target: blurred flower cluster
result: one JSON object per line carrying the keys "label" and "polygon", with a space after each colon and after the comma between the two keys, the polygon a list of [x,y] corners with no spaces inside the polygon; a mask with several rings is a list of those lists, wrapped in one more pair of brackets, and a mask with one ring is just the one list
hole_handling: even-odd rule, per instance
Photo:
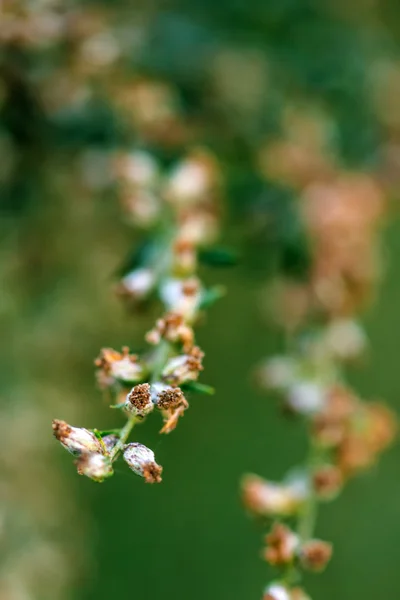
{"label": "blurred flower cluster", "polygon": [[282,482],[267,481],[255,475],[244,476],[242,483],[242,498],[247,511],[271,522],[262,557],[280,572],[281,578],[266,588],[264,600],[292,600],[309,597],[297,587],[302,571],[321,571],[329,561],[332,553],[332,544],[314,538],[318,504],[335,498],[349,478],[372,466],[396,436],[397,425],[395,415],[381,402],[365,402],[350,388],[345,379],[345,366],[357,362],[367,348],[367,336],[359,319],[375,289],[381,273],[379,246],[379,231],[386,209],[385,192],[377,176],[364,172],[349,172],[339,168],[329,139],[330,124],[316,112],[313,119],[308,113],[289,111],[285,118],[287,136],[261,150],[260,166],[264,175],[294,189],[297,197],[294,205],[302,235],[297,236],[301,241],[304,260],[300,272],[283,274],[269,289],[268,304],[287,341],[284,353],[266,360],[257,370],[257,382],[263,389],[275,392],[281,399],[286,415],[304,420],[309,438],[309,455],[303,465],[288,474]]}

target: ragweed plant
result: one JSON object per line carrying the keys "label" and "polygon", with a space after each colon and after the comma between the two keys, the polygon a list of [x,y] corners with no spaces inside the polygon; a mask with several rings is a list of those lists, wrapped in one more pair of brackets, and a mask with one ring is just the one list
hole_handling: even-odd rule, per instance
{"label": "ragweed plant", "polygon": [[[141,152],[117,154],[112,162],[123,204],[132,220],[144,223],[150,230],[147,240],[129,264],[117,287],[117,292],[133,306],[156,296],[160,299],[165,311],[145,337],[150,349],[141,355],[132,354],[126,346],[120,352],[110,348],[103,348],[95,363],[98,383],[110,400],[112,408],[120,409],[127,421],[119,430],[103,431],[74,427],[61,420],[53,420],[53,433],[60,443],[75,456],[78,473],[100,482],[112,475],[114,463],[121,455],[132,471],[144,478],[147,483],[161,483],[162,467],[157,463],[152,450],[137,442],[128,442],[134,425],[154,413],[159,413],[163,420],[162,435],[173,431],[189,406],[187,392],[213,393],[212,387],[196,382],[203,368],[202,361],[204,354],[195,342],[194,327],[204,309],[215,301],[222,293],[221,287],[206,289],[197,274],[199,253],[212,261],[213,251],[205,252],[204,247],[213,242],[218,230],[218,209],[219,173],[214,157],[202,150],[188,155],[166,173],[162,173],[151,155]],[[149,206],[148,198],[154,201]]]}
{"label": "ragweed plant", "polygon": [[379,275],[380,267],[378,246],[379,228],[385,209],[384,195],[376,181],[365,174],[325,174],[324,180],[314,181],[301,189],[297,207],[309,240],[309,263],[305,280],[282,279],[275,289],[280,322],[285,332],[286,352],[267,360],[258,370],[258,381],[266,390],[274,390],[281,398],[286,413],[304,421],[308,434],[308,455],[303,464],[289,472],[281,482],[273,482],[249,473],[242,480],[243,503],[249,512],[270,524],[261,556],[279,575],[265,590],[263,600],[307,600],[310,596],[299,586],[304,571],[318,572],[325,568],[332,556],[332,543],[316,538],[316,523],[320,504],[335,499],[348,480],[373,465],[382,451],[392,442],[396,431],[396,419],[390,410],[381,402],[364,402],[346,381],[343,367],[357,359],[366,347],[367,335],[357,318],[370,296]]}

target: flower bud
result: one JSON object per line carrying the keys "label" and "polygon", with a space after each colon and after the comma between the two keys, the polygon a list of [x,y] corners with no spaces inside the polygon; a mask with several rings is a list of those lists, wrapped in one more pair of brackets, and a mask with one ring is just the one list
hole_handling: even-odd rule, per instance
{"label": "flower bud", "polygon": [[159,483],[162,481],[161,477],[162,467],[155,462],[155,456],[153,451],[147,447],[139,443],[129,443],[124,448],[123,457],[132,471],[145,478],[146,483]]}
{"label": "flower bud", "polygon": [[184,280],[171,278],[164,280],[160,288],[160,295],[163,302],[169,311],[173,311],[183,316],[185,320],[191,322],[195,316],[202,298],[202,291],[200,282],[195,276]]}
{"label": "flower bud", "polygon": [[263,555],[265,559],[270,565],[277,566],[284,566],[293,562],[295,555],[300,543],[299,537],[288,527],[280,523],[275,523],[270,533],[266,537],[267,547],[264,552]]}
{"label": "flower bud", "polygon": [[302,566],[306,569],[313,571],[320,571],[325,568],[332,556],[332,545],[326,542],[319,540],[310,540],[302,545],[300,553],[300,559]]}
{"label": "flower bud", "polygon": [[283,586],[279,584],[272,584],[267,587],[264,593],[263,600],[291,600],[288,590]]}
{"label": "flower bud", "polygon": [[242,499],[245,506],[250,512],[257,516],[285,516],[294,515],[301,507],[307,495],[306,491],[299,489],[293,485],[279,484],[265,480],[255,475],[249,474],[244,477],[242,483]]}
{"label": "flower bud", "polygon": [[333,465],[326,464],[318,467],[313,474],[313,486],[317,495],[320,500],[332,500],[339,492],[343,483],[343,476],[339,468]]}
{"label": "flower bud", "polygon": [[277,355],[267,360],[267,361],[260,365],[256,372],[257,381],[262,388],[269,390],[269,389],[278,390],[285,390],[295,381],[297,364],[295,360],[288,356]]}
{"label": "flower bud", "polygon": [[84,428],[80,428],[72,427],[64,421],[55,419],[52,423],[53,433],[57,440],[70,452],[75,455],[79,455],[84,452],[89,453],[102,453],[103,449],[100,441],[92,432]]}
{"label": "flower bud", "polygon": [[125,295],[130,297],[135,300],[140,300],[146,298],[152,290],[156,282],[156,278],[154,273],[151,269],[145,268],[138,268],[125,275],[121,281],[120,292]]}
{"label": "flower bud", "polygon": [[290,409],[300,414],[309,415],[320,412],[325,407],[327,400],[327,392],[324,386],[317,382],[304,380],[304,381],[299,380],[290,387],[288,394],[287,403]]}
{"label": "flower bud", "polygon": [[149,383],[141,384],[134,386],[127,396],[124,408],[128,412],[139,417],[143,417],[153,410],[154,406],[151,398],[150,387]]}
{"label": "flower bud", "polygon": [[131,382],[140,381],[144,375],[144,368],[138,361],[137,355],[129,354],[129,347],[124,347],[121,353],[109,348],[102,348],[100,357],[96,359],[95,364],[99,368],[98,378],[103,387],[108,387],[114,384],[116,379],[125,382]]}
{"label": "flower bud", "polygon": [[116,444],[119,440],[118,436],[114,434],[110,434],[105,436],[101,439],[106,449],[107,453],[110,453],[114,448]]}
{"label": "flower bud", "polygon": [[358,323],[349,319],[337,319],[328,325],[325,332],[324,341],[325,348],[332,356],[336,357],[340,360],[351,360],[361,355],[365,349],[367,342],[365,333]]}
{"label": "flower bud", "polygon": [[104,479],[113,475],[113,471],[110,459],[102,454],[96,453],[83,453],[76,461],[77,470],[80,475],[84,475],[97,482],[102,482]]}

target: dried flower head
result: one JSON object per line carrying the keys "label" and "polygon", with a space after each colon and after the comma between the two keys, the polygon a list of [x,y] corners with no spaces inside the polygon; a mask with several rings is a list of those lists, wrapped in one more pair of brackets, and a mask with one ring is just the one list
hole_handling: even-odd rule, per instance
{"label": "dried flower head", "polygon": [[110,459],[102,454],[96,453],[90,453],[84,452],[76,461],[77,471],[80,475],[84,475],[97,482],[101,482],[106,478],[110,477],[113,473],[112,465]]}
{"label": "dried flower head", "polygon": [[303,505],[305,498],[304,491],[297,488],[297,486],[285,485],[267,481],[253,474],[248,474],[242,478],[242,500],[246,508],[256,516],[287,516],[295,514]]}
{"label": "dried flower head", "polygon": [[186,324],[183,315],[173,312],[169,312],[162,318],[157,320],[155,327],[145,335],[148,343],[156,345],[163,339],[172,343],[181,343],[185,352],[189,352],[193,345],[194,335],[192,328]]}
{"label": "dried flower head", "polygon": [[144,417],[152,411],[154,407],[151,396],[150,386],[147,382],[143,384],[139,384],[133,387],[131,391],[127,394],[125,405],[124,407],[126,411],[139,417]]}
{"label": "dried flower head", "polygon": [[118,352],[110,348],[105,348],[101,350],[100,356],[96,359],[95,364],[99,371],[99,381],[107,387],[111,385],[117,380],[129,383],[139,381],[143,378],[144,372],[143,366],[139,363],[137,355],[129,354],[129,347],[123,347],[122,352]]}
{"label": "dried flower head", "polygon": [[303,544],[300,551],[300,559],[302,566],[306,569],[313,571],[320,571],[324,569],[330,560],[332,555],[332,545],[327,542],[319,540],[310,540]]}
{"label": "dried flower head", "polygon": [[124,448],[123,455],[124,459],[132,471],[145,478],[146,483],[160,483],[162,480],[161,475],[163,468],[155,462],[155,456],[153,451],[147,447],[139,443],[129,443]]}
{"label": "dried flower head", "polygon": [[155,395],[155,400],[157,407],[161,410],[170,410],[175,409],[182,405],[186,407],[189,406],[182,391],[179,387],[173,387],[165,385],[155,384],[154,383],[153,387]]}
{"label": "dried flower head", "polygon": [[287,565],[293,562],[300,543],[299,537],[288,527],[281,523],[275,523],[270,532],[266,537],[267,546],[263,553],[263,556],[270,565],[279,566]]}
{"label": "dried flower head", "polygon": [[196,381],[200,372],[203,368],[202,361],[204,354],[198,346],[193,346],[187,354],[177,356],[170,359],[165,366],[162,373],[163,380],[173,385],[179,385],[187,381]]}
{"label": "dried flower head", "polygon": [[160,287],[160,295],[163,302],[168,310],[181,315],[188,322],[192,322],[197,313],[202,295],[202,290],[200,282],[197,277],[191,277],[187,279],[178,279],[170,278],[165,280]]}
{"label": "dried flower head", "polygon": [[75,455],[79,455],[82,453],[102,453],[103,449],[101,443],[94,433],[84,428],[76,428],[61,420],[54,419],[52,423],[53,433],[57,440],[71,453]]}

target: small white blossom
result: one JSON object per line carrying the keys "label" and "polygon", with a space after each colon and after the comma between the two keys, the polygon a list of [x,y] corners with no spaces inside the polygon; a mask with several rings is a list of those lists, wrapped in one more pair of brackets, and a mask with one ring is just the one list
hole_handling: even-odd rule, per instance
{"label": "small white blossom", "polygon": [[190,281],[190,290],[187,289],[188,284],[187,280],[169,278],[163,281],[160,287],[160,296],[167,309],[183,315],[185,319],[190,321],[195,315],[201,301],[202,293],[200,284],[194,278],[193,287]]}
{"label": "small white blossom", "polygon": [[278,355],[271,358],[259,367],[257,374],[259,378],[260,384],[267,389],[273,389],[280,390],[285,389],[292,384],[295,379],[296,371],[296,361],[291,357],[283,355]]}
{"label": "small white blossom", "polygon": [[273,600],[290,600],[290,596],[288,590],[280,584],[272,584],[266,588],[264,594],[268,599]]}
{"label": "small white blossom", "polygon": [[356,358],[363,353],[367,344],[366,336],[361,326],[355,321],[348,319],[337,319],[328,325],[324,337],[324,342],[328,351],[336,357],[343,360],[348,360]]}
{"label": "small white blossom", "polygon": [[210,184],[210,172],[206,165],[197,160],[189,159],[179,164],[172,172],[167,183],[166,193],[168,198],[173,202],[180,204],[186,204],[196,202],[208,191]]}
{"label": "small white blossom", "polygon": [[288,406],[298,413],[308,415],[321,411],[325,406],[327,398],[327,394],[325,386],[315,381],[300,380],[292,385],[289,389],[287,399]]}
{"label": "small white blossom", "polygon": [[156,181],[159,174],[157,162],[149,153],[138,150],[122,157],[119,162],[118,171],[121,177],[126,181],[134,185],[144,188],[151,187]]}
{"label": "small white blossom", "polygon": [[151,269],[145,268],[139,268],[132,271],[122,278],[121,283],[124,289],[135,298],[141,299],[147,296],[154,286],[155,282],[155,274]]}

